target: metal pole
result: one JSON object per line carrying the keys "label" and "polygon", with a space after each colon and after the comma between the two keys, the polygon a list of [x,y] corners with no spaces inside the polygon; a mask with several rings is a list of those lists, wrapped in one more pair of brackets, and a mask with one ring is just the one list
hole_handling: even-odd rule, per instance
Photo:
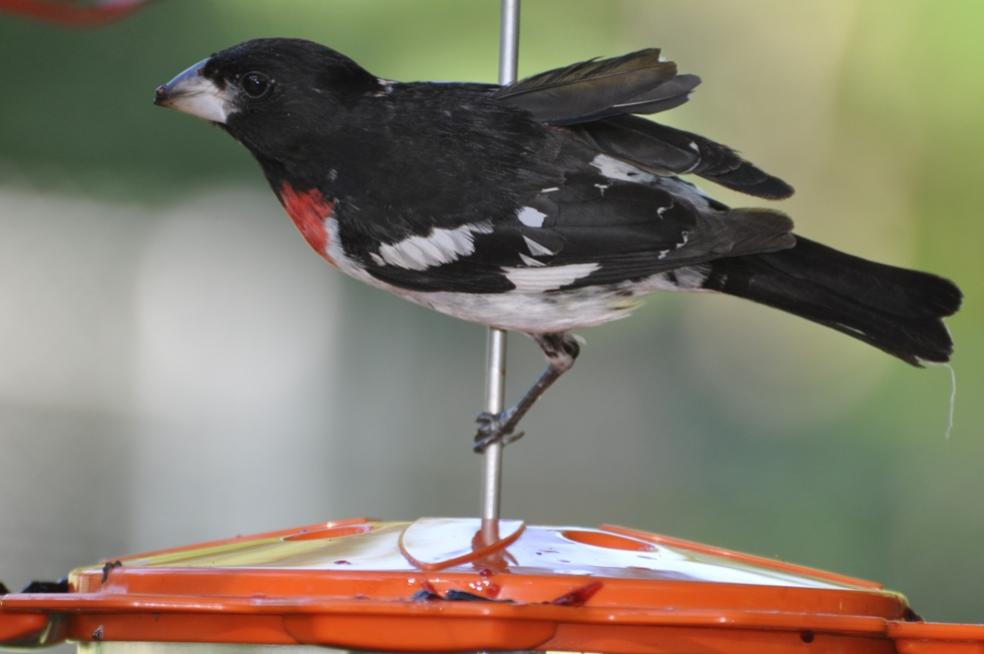
{"label": "metal pole", "polygon": [[[506,368],[507,336],[505,331],[489,328],[487,344],[486,391],[486,410],[493,414],[503,411]],[[506,85],[515,81],[517,69],[520,0],[501,0],[499,70],[499,84]],[[491,529],[496,528],[500,513],[501,480],[502,476],[502,444],[496,443],[486,448],[484,456],[484,484],[482,514],[483,522]]]}

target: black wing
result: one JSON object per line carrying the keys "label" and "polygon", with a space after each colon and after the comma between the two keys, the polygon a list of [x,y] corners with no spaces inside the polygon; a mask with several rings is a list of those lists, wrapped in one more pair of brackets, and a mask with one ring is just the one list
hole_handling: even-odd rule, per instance
{"label": "black wing", "polygon": [[768,199],[782,199],[791,196],[794,190],[788,183],[761,170],[729,147],[696,134],[672,128],[637,116],[625,115],[576,126],[573,131],[599,151],[633,163],[655,174],[694,174],[733,190]]}
{"label": "black wing", "polygon": [[672,108],[686,102],[689,93],[701,82],[695,75],[678,75],[675,62],[661,60],[659,49],[652,48],[631,53],[615,58],[581,62],[526,78],[496,91],[494,97],[508,104],[528,111],[539,121],[559,125],[581,123],[627,113],[654,113]]}
{"label": "black wing", "polygon": [[549,124],[569,126],[578,136],[600,151],[636,164],[656,174],[694,174],[737,191],[768,199],[781,199],[793,195],[793,188],[782,180],[766,173],[743,158],[731,148],[701,136],[655,123],[633,115],[661,112],[684,103],[701,79],[692,75],[678,75],[675,62],[661,61],[659,49],[647,49],[610,59],[583,62],[530,77],[495,91],[493,96],[502,102],[530,112],[536,120]]}
{"label": "black wing", "polygon": [[428,252],[448,240],[445,233],[436,233],[389,245],[392,249],[371,254],[363,263],[374,277],[399,287],[419,291],[441,291],[479,293],[513,291],[548,292],[592,285],[616,284],[724,257],[779,250],[793,246],[792,222],[782,213],[766,210],[728,210],[701,195],[695,188],[676,178],[661,178],[639,171],[640,180],[614,179],[611,171],[584,169],[568,175],[563,186],[543,188],[508,215],[469,228],[470,248],[461,248],[460,255],[435,255]]}

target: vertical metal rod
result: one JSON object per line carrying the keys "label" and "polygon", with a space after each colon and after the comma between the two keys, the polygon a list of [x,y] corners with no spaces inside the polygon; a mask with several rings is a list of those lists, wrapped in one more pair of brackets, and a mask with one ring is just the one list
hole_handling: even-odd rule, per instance
{"label": "vertical metal rod", "polygon": [[[506,368],[507,334],[501,330],[489,328],[487,340],[486,393],[486,410],[493,414],[503,410],[505,402],[504,397]],[[515,81],[517,71],[520,0],[501,0],[499,67],[499,83],[505,85]],[[500,515],[500,507],[503,445],[496,443],[486,448],[484,456],[484,478],[482,516],[484,523],[491,529],[495,528]]]}

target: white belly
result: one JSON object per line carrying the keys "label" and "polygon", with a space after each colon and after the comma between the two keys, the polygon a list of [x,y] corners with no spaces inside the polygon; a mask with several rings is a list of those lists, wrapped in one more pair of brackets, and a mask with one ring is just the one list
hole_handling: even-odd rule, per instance
{"label": "white belly", "polygon": [[440,292],[411,292],[384,286],[386,290],[418,304],[460,319],[507,330],[529,333],[541,333],[562,332],[600,324],[628,316],[639,304],[638,300],[617,294],[613,291],[595,288],[577,289],[570,291],[536,295],[514,291],[504,293],[484,294]]}
{"label": "white belly", "polygon": [[700,290],[700,285],[707,273],[695,267],[677,270],[676,283],[671,283],[664,272],[637,282],[579,288],[563,291],[537,292],[518,289],[500,293],[425,292],[403,289],[379,280],[346,255],[337,236],[337,223],[332,217],[325,221],[329,232],[328,254],[341,271],[356,279],[433,310],[467,321],[511,331],[530,333],[544,333],[563,332],[596,325],[626,317],[639,306],[641,297],[660,290],[685,291]]}

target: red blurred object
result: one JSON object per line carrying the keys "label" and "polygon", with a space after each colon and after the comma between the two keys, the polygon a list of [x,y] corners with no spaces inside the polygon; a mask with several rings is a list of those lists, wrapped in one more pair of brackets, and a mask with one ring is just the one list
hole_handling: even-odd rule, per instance
{"label": "red blurred object", "polygon": [[0,596],[0,646],[53,644],[68,639],[86,643],[140,643],[142,653],[156,652],[152,644],[179,643],[186,654],[209,651],[209,642],[254,646],[270,644],[384,651],[447,652],[506,650],[587,651],[614,654],[776,654],[984,654],[984,626],[920,622],[903,596],[873,582],[616,526],[593,528],[533,526],[513,519],[492,526],[477,519],[426,518],[410,523],[350,519],[132,556],[74,570],[66,592],[16,593]]}
{"label": "red blurred object", "polygon": [[25,16],[46,22],[75,27],[94,27],[115,21],[125,17],[148,4],[151,0],[98,0],[94,2],[84,3],[72,0],[0,0],[0,11]]}

